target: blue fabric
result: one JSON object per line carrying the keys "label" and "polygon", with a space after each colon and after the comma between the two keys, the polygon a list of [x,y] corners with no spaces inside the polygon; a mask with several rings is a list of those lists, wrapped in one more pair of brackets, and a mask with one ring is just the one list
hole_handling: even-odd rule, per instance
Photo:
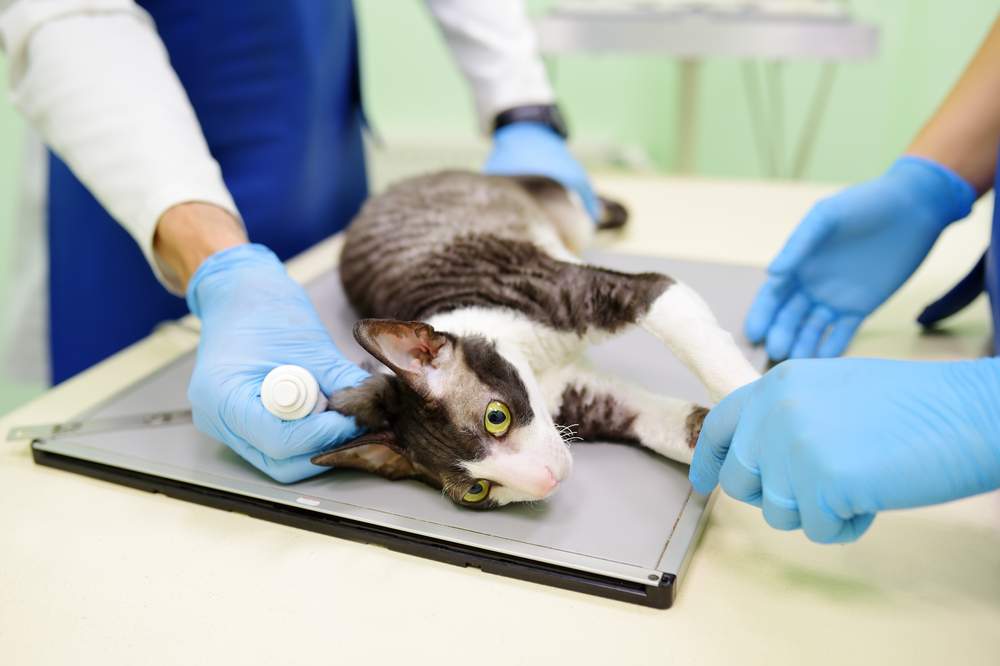
{"label": "blue fabric", "polygon": [[994,195],[995,199],[992,219],[991,244],[986,253],[985,278],[985,287],[990,299],[993,323],[994,341],[994,355],[1000,356],[1000,337],[998,333],[1000,329],[1000,275],[998,275],[998,265],[1000,249],[1000,193],[1000,153],[998,156],[994,184]]}
{"label": "blue fabric", "polygon": [[943,296],[925,308],[917,318],[918,323],[925,327],[933,327],[936,323],[957,313],[973,302],[983,292],[985,279],[986,254],[984,254],[970,272],[957,284]]}
{"label": "blue fabric", "polygon": [[[284,260],[344,227],[359,208],[367,193],[362,142],[362,118],[354,9],[347,0],[245,0],[238,2],[191,0],[139,0],[153,18],[175,69],[195,109],[210,149],[245,220],[251,240],[269,247]],[[158,322],[185,314],[185,303],[158,285],[134,240],[114,222],[57,157],[51,155],[49,184],[50,340],[53,382],[60,382],[148,334]]]}
{"label": "blue fabric", "polygon": [[[1000,273],[998,267],[1000,248],[998,241],[1000,237],[1000,207],[995,202],[992,220],[991,243],[984,255],[966,277],[942,297],[925,308],[917,320],[923,326],[930,327],[942,320],[959,312],[972,302],[985,289],[989,297],[992,314],[994,337],[994,356],[1000,356],[1000,338],[997,334],[1000,329]],[[994,194],[1000,187],[1000,154],[998,154],[994,185]]]}

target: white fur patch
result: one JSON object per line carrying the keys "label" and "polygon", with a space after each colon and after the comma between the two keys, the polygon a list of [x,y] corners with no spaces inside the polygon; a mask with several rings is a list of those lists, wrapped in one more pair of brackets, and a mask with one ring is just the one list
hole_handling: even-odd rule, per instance
{"label": "white fur patch", "polygon": [[[582,263],[582,259],[568,248],[554,228],[549,225],[537,225],[530,228],[532,242],[542,249],[548,255],[558,260],[570,263],[578,264]],[[569,231],[579,238],[573,238],[574,243],[579,243],[578,247],[583,248],[590,244],[591,237],[585,237],[575,223]],[[592,230],[594,225],[589,221],[589,217],[583,212],[583,216]]]}
{"label": "white fur patch", "polygon": [[536,366],[551,367],[568,363],[581,353],[586,343],[577,335],[559,333],[506,309],[464,308],[432,317],[427,321],[434,329],[460,336],[480,335],[495,342],[497,350],[517,371],[526,389],[534,417],[529,424],[513,431],[483,459],[463,465],[473,478],[485,478],[498,484],[489,497],[499,503],[536,500],[549,495],[570,473],[572,461],[568,448],[555,426],[535,374]]}
{"label": "white fur patch", "polygon": [[576,360],[588,346],[610,337],[609,333],[598,331],[583,337],[573,332],[559,331],[534,321],[522,314],[506,308],[467,307],[435,315],[426,321],[436,330],[448,332],[460,336],[474,334],[496,341],[503,341],[506,346],[517,351],[526,361],[532,371],[539,372],[564,366]]}
{"label": "white fur patch", "polygon": [[674,354],[694,373],[706,387],[714,401],[718,401],[734,390],[759,378],[759,374],[751,365],[735,342],[732,335],[720,326],[708,306],[696,292],[683,283],[674,283],[656,299],[642,322],[642,326],[666,343]]}
{"label": "white fur patch", "polygon": [[542,390],[531,367],[520,351],[506,340],[497,340],[497,350],[517,371],[527,391],[534,418],[530,423],[511,432],[502,444],[498,443],[484,459],[464,464],[468,473],[476,478],[487,478],[501,485],[491,493],[491,499],[499,503],[542,499],[552,493],[560,482],[567,478],[572,468],[572,459],[568,447],[555,427]]}

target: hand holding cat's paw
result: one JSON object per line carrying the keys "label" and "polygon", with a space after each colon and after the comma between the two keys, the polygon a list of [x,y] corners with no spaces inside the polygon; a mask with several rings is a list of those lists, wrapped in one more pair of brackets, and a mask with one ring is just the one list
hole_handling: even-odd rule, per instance
{"label": "hand holding cat's paw", "polygon": [[780,530],[802,529],[811,540],[824,543],[856,540],[868,527],[878,511],[937,503],[1000,487],[1000,430],[997,419],[984,408],[1000,388],[1000,365],[994,360],[942,363],[888,361],[873,359],[791,360],[726,398],[706,417],[689,473],[695,490],[706,495],[718,484],[733,498],[760,507],[767,523]]}
{"label": "hand holding cat's paw", "polygon": [[367,374],[339,354],[302,288],[289,278],[279,260],[266,247],[245,244],[210,256],[193,276],[188,288],[188,305],[203,323],[195,369],[188,389],[196,427],[206,434],[224,443],[260,470],[281,482],[294,482],[325,470],[310,463],[311,455],[354,437],[359,433],[353,419],[330,411],[293,421],[283,422],[266,410],[260,400],[260,388],[266,374],[276,366],[288,363],[302,366],[316,378],[325,396],[364,380]]}

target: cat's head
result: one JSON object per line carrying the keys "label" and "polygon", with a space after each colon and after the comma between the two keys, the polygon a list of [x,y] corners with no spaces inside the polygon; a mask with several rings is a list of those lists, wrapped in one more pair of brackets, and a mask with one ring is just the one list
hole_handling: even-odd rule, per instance
{"label": "cat's head", "polygon": [[416,478],[441,489],[456,503],[473,508],[491,508],[512,502],[543,499],[552,493],[571,470],[571,456],[544,403],[534,374],[514,353],[502,354],[494,343],[480,336],[456,336],[436,331],[427,323],[369,319],[357,322],[353,333],[361,345],[395,374],[375,374],[358,386],[335,393],[330,399],[330,408],[354,417],[367,434],[312,459],[318,465],[367,470],[391,479]]}

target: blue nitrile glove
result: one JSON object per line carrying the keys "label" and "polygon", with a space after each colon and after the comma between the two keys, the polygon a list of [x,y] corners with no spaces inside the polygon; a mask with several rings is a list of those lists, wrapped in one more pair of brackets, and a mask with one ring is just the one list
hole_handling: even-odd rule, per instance
{"label": "blue nitrile glove", "polygon": [[484,173],[496,175],[540,175],[552,178],[579,195],[588,213],[595,222],[601,217],[601,207],[583,167],[571,154],[564,139],[547,125],[534,122],[517,122],[504,126],[495,132],[493,149],[484,167]]}
{"label": "blue nitrile glove", "polygon": [[329,469],[310,464],[311,455],[359,435],[354,419],[329,411],[285,423],[267,411],[259,399],[264,376],[277,365],[292,364],[306,368],[316,379],[324,395],[361,382],[368,374],[343,358],[334,345],[303,289],[288,276],[280,260],[268,249],[259,245],[242,245],[216,253],[204,261],[190,281],[186,294],[190,310],[201,319],[202,329],[196,364],[188,392],[197,429],[229,446],[262,472],[283,483],[294,482]]}
{"label": "blue nitrile glove", "polygon": [[885,174],[875,180],[852,186],[817,204],[795,230],[767,270],[771,276],[759,292],[745,320],[745,334],[754,344],[766,340],[766,350],[772,359],[837,356],[844,351],[861,322],[904,283],[924,259],[944,227],[968,214],[977,196],[973,187],[952,171],[929,160],[906,155],[895,162]]}
{"label": "blue nitrile glove", "polygon": [[948,362],[922,362],[856,358],[794,360],[781,364],[762,378],[730,394],[709,413],[703,425],[689,474],[695,490],[707,495],[717,483],[733,498],[761,507],[767,523],[784,531],[801,527],[811,540],[824,543],[854,541],[869,527],[878,511],[928,505],[1000,488],[1000,359]]}

